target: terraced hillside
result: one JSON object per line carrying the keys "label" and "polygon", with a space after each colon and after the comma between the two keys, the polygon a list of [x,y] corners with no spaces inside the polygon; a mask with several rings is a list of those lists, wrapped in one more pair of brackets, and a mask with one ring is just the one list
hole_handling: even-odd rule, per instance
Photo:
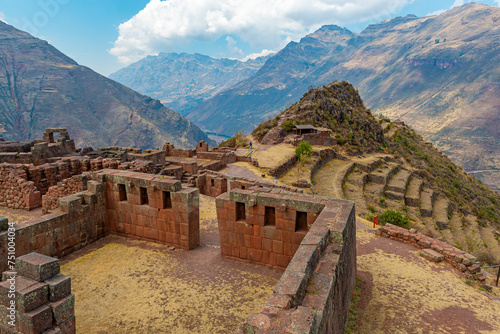
{"label": "terraced hillside", "polygon": [[[337,145],[330,147],[338,153],[338,159],[332,159],[315,173],[311,182],[320,195],[344,198],[356,202],[356,215],[369,219],[390,209],[397,211],[408,217],[412,226],[425,234],[443,240],[456,247],[475,255],[484,262],[497,264],[500,260],[500,196],[466,173],[443,154],[402,122],[391,122],[387,119],[376,119],[358,101],[358,97],[347,94],[358,94],[344,82],[321,87],[307,93],[301,100],[273,120],[261,124],[253,133],[263,138],[269,133],[280,134],[285,142],[292,136],[291,130],[288,134],[281,124],[288,122],[296,124],[300,122],[325,127],[329,125],[333,135],[346,136],[346,141],[339,140]],[[363,129],[375,129],[382,128],[385,138],[370,142],[353,139],[353,135],[364,139]],[[340,116],[342,112],[353,107],[348,105],[349,101],[356,101],[355,117]],[[323,120],[333,119],[337,115],[336,121],[325,124]],[[327,114],[321,106],[331,106]],[[363,119],[365,113],[370,116]],[[328,98],[336,99],[333,103]]]}

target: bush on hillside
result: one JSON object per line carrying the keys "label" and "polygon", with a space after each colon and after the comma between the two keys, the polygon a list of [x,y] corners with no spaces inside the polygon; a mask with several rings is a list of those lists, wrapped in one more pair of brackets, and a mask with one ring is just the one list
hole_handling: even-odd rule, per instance
{"label": "bush on hillside", "polygon": [[219,147],[230,147],[234,148],[245,147],[249,146],[249,142],[247,138],[243,135],[243,130],[242,130],[235,132],[234,136],[219,144]]}
{"label": "bush on hillside", "polygon": [[388,209],[390,210],[385,210],[381,216],[379,218],[379,222],[381,225],[385,225],[389,223],[398,226],[406,228],[410,228],[410,224],[409,217],[399,212],[392,210]]}
{"label": "bush on hillside", "polygon": [[285,129],[285,131],[289,132],[293,130],[296,124],[296,123],[290,120],[285,120],[281,125],[281,127]]}

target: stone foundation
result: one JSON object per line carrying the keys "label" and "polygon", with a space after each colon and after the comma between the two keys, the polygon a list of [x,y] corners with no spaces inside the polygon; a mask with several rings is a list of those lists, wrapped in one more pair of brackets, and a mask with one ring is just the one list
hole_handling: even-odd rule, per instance
{"label": "stone foundation", "polygon": [[[36,253],[30,253],[16,259],[16,266],[17,274],[12,272],[4,272],[2,276],[2,283],[0,283],[0,333],[27,334],[49,333],[72,334],[76,333],[76,328],[74,312],[75,297],[71,292],[71,281],[69,277],[60,274],[59,270],[60,266],[58,259],[53,258]],[[15,298],[8,298],[11,285],[15,286]],[[9,309],[12,299],[16,305],[14,312]]]}

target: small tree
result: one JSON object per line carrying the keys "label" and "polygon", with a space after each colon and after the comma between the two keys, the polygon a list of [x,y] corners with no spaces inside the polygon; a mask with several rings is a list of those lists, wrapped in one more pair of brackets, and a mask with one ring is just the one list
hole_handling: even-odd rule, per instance
{"label": "small tree", "polygon": [[281,125],[281,127],[285,129],[286,132],[289,132],[293,130],[296,124],[291,120],[285,120]]}
{"label": "small tree", "polygon": [[297,147],[295,151],[296,156],[298,161],[301,161],[306,158],[311,157],[312,153],[312,147],[308,141],[301,141]]}
{"label": "small tree", "polygon": [[297,147],[295,151],[296,157],[299,163],[298,165],[298,169],[300,172],[300,169],[308,158],[310,158],[312,154],[312,147],[308,141],[301,141]]}

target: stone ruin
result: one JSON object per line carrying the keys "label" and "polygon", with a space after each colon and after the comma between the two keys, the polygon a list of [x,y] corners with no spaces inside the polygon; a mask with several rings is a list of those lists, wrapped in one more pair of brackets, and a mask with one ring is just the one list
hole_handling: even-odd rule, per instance
{"label": "stone ruin", "polygon": [[[28,287],[40,286],[51,291],[50,276],[37,280],[24,271],[20,270],[26,258],[43,263],[56,263],[50,257],[64,257],[111,234],[192,250],[199,244],[199,193],[216,198],[217,214],[222,256],[239,261],[248,262],[281,270],[283,274],[260,314],[250,314],[237,333],[343,333],[354,287],[356,272],[355,215],[353,202],[303,194],[301,190],[256,180],[232,177],[218,172],[228,164],[237,161],[253,162],[251,158],[240,156],[232,149],[222,148],[209,150],[207,143],[200,142],[194,150],[181,150],[168,143],[160,150],[145,150],[114,147],[101,149],[102,156],[93,158],[60,150],[64,156],[39,156],[27,153],[21,165],[3,156],[0,161],[10,160],[0,164],[0,195],[0,206],[29,210],[42,205],[44,214],[32,221],[15,225],[18,276],[31,280]],[[45,297],[45,292],[31,308],[17,311],[20,324],[13,333],[40,333],[47,330],[57,333],[75,333],[75,319],[73,313],[74,298],[66,286],[63,299],[65,307],[52,305],[60,302]],[[48,147],[72,141],[62,129],[48,129],[43,144]],[[0,313],[6,312],[6,301],[3,289],[0,301]],[[9,234],[5,231],[0,234],[0,245],[7,245]],[[57,143],[52,143],[54,131],[62,133]],[[7,246],[0,248],[0,257],[7,258]],[[12,330],[4,322],[0,322],[0,331]],[[311,282],[320,287],[318,291],[307,289]],[[0,270],[7,271],[6,262],[0,262]],[[62,309],[66,310],[63,316],[58,312]]]}

